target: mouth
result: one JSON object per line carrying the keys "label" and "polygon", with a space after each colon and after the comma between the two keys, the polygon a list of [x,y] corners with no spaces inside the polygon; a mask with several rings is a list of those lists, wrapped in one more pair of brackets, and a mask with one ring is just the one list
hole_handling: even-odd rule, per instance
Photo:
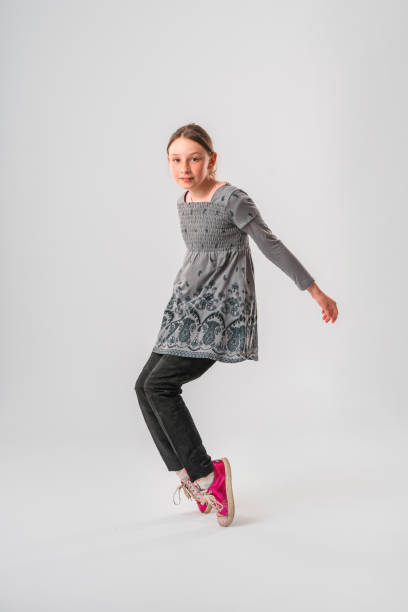
{"label": "mouth", "polygon": [[182,180],[186,182],[188,182],[192,180],[192,177],[185,177],[187,178],[182,177],[181,181]]}

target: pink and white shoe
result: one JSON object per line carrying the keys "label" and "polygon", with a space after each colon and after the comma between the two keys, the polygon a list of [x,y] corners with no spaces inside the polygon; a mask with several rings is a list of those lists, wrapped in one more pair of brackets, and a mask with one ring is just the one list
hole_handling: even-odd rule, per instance
{"label": "pink and white shoe", "polygon": [[221,459],[213,460],[214,479],[211,485],[205,490],[201,490],[201,504],[207,503],[213,507],[216,511],[217,520],[220,526],[226,526],[230,525],[234,517],[235,511],[235,507],[232,487],[231,468],[228,459],[225,457]]}
{"label": "pink and white shoe", "polygon": [[[173,503],[179,506],[180,502],[180,494],[182,489],[187,498],[195,500],[201,513],[208,513],[212,511],[212,506],[207,502],[202,503],[201,493],[202,493],[198,485],[197,485],[189,479],[181,480],[181,483],[174,492],[173,497]],[[178,505],[174,500],[175,495],[178,491],[179,499]]]}

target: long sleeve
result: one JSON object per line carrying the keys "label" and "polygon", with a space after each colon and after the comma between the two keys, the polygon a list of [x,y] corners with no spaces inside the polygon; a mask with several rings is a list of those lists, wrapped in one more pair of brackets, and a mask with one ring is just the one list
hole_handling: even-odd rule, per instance
{"label": "long sleeve", "polygon": [[230,197],[227,205],[232,222],[251,237],[265,256],[291,278],[300,290],[306,290],[315,280],[298,259],[270,229],[263,219],[258,208],[250,197],[242,190],[240,189],[233,192]]}

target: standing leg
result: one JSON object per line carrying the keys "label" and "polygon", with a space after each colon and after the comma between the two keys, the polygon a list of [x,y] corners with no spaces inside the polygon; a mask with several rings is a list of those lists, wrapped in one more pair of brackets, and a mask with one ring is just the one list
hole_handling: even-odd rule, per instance
{"label": "standing leg", "polygon": [[135,389],[142,414],[157,448],[169,471],[174,471],[181,470],[183,466],[157,417],[155,412],[152,408],[146,394],[144,387],[146,381],[148,377],[160,361],[164,355],[152,352],[148,360],[142,370],[135,384]]}
{"label": "standing leg", "polygon": [[208,358],[186,357],[164,354],[144,381],[144,390],[150,405],[167,436],[180,462],[177,467],[169,468],[179,470],[180,466],[185,467],[189,476],[192,481],[209,474],[213,469],[211,457],[207,454],[198,431],[191,415],[181,396],[182,390],[181,386],[186,383],[198,378],[216,362]]}

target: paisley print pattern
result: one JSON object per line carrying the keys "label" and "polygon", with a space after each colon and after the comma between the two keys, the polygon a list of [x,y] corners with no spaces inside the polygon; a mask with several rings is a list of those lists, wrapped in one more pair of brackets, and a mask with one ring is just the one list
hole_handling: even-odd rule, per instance
{"label": "paisley print pattern", "polygon": [[166,347],[165,352],[186,356],[196,355],[200,357],[212,358],[228,362],[242,361],[243,357],[257,360],[257,314],[255,296],[249,294],[248,290],[244,288],[240,289],[237,283],[233,283],[229,288],[219,291],[214,283],[204,286],[202,294],[197,290],[192,298],[184,300],[181,288],[177,287],[174,291],[164,313],[156,347]]}

